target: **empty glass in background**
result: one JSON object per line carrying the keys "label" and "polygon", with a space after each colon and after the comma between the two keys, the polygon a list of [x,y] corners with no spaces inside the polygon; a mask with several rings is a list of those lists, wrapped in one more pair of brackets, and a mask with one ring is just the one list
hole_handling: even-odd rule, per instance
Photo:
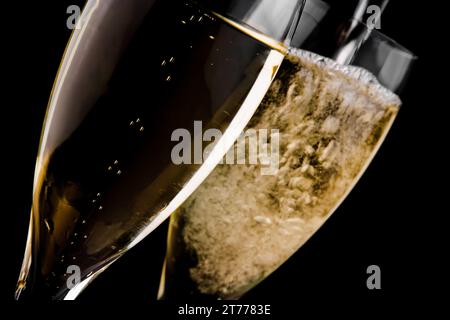
{"label": "empty glass in background", "polygon": [[[303,6],[303,0],[218,1],[214,0],[184,1],[152,0],[90,0],[86,4],[76,30],[72,34],[58,73],[50,99],[36,165],[30,225],[25,256],[17,287],[16,298],[38,300],[73,299],[101,272],[160,225],[203,181],[231,146],[248,122],[266,93],[283,59]],[[171,156],[172,148],[177,144],[172,135],[176,129],[183,128],[193,137],[199,134],[194,131],[194,121],[202,121],[205,129],[212,127],[226,131],[206,159],[192,159],[193,164],[176,165]]]}
{"label": "empty glass in background", "polygon": [[382,27],[381,15],[387,7],[389,0],[359,0],[340,3],[330,0],[309,0],[305,2],[305,7],[292,41],[292,46],[316,53],[332,59],[341,64],[346,65],[360,66],[374,74],[380,83],[390,90],[396,93],[400,92],[416,58],[410,51],[377,30]]}
{"label": "empty glass in background", "polygon": [[[362,175],[382,144],[398,112],[401,102],[397,95],[405,84],[416,57],[412,53],[381,33],[353,18],[340,20],[332,14],[334,9],[325,2],[311,0],[306,3],[293,44],[318,53],[291,48],[288,57],[283,63],[273,84],[248,129],[280,129],[281,168],[274,177],[262,177],[257,166],[218,166],[212,173],[171,218],[168,240],[168,249],[160,284],[159,299],[238,299],[273,272],[303,245],[323,224],[344,200]],[[361,0],[355,10],[355,16],[364,11],[360,8],[371,3]]]}
{"label": "empty glass in background", "polygon": [[[380,27],[381,23],[381,16],[390,0],[352,0],[348,1],[328,0],[306,0],[305,7],[302,16],[292,41],[292,46],[313,52],[326,57],[332,58],[336,60],[336,54],[344,48],[345,44],[351,41],[371,32],[371,29],[367,29],[365,25],[370,24],[374,27]],[[347,57],[351,57],[355,53],[357,48],[353,48],[350,52],[346,47]],[[339,62],[346,65],[349,62],[341,59]]]}

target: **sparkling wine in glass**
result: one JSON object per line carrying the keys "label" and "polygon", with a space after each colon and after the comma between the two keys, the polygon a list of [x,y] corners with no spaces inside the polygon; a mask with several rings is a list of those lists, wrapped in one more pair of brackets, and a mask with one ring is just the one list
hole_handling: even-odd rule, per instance
{"label": "sparkling wine in glass", "polygon": [[[260,104],[286,54],[286,49],[301,12],[303,1],[296,0],[268,1],[264,0],[246,1],[89,0],[66,49],[50,99],[36,165],[30,224],[25,256],[16,291],[16,299],[73,299],[100,273],[157,227],[186,200],[210,173],[236,139]],[[178,143],[174,131],[184,129],[196,142],[199,134],[194,128],[194,121],[202,122],[204,128],[220,128],[224,133],[206,157],[196,156],[180,164],[173,160],[173,148]],[[80,280],[73,282],[73,275],[78,271]]]}
{"label": "sparkling wine in glass", "polygon": [[[276,158],[280,162],[272,175],[263,175],[261,164],[219,165],[204,182],[171,217],[167,253],[160,286],[159,299],[238,299],[272,273],[302,246],[327,220],[347,196],[363,174],[383,142],[402,104],[398,94],[405,83],[412,65],[416,58],[412,53],[388,37],[358,22],[360,28],[367,28],[359,36],[349,37],[336,48],[334,54],[352,65],[339,63],[335,60],[301,49],[291,48],[265,98],[245,130],[277,130],[279,143]],[[246,156],[250,159],[258,151],[248,146]],[[229,152],[234,152],[241,146],[237,143]],[[358,50],[342,50],[350,47]]]}

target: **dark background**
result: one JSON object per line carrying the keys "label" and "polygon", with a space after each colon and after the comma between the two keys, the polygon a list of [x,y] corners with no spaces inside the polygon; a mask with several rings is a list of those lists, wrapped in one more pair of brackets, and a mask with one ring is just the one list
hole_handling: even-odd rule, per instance
{"label": "dark background", "polygon": [[[412,1],[399,1],[391,0],[382,18],[382,31],[395,39],[420,57],[403,97],[404,105],[394,126],[381,150],[353,192],[325,225],[307,244],[276,272],[245,297],[247,301],[273,303],[290,300],[292,309],[314,301],[324,303],[338,300],[348,304],[367,304],[375,308],[396,303],[401,298],[420,298],[435,293],[429,284],[437,284],[443,272],[433,251],[435,239],[430,237],[444,212],[437,207],[437,184],[431,182],[430,178],[443,176],[446,172],[438,157],[439,147],[435,140],[443,136],[437,124],[445,106],[436,94],[440,90],[436,74],[443,72],[444,58],[437,46],[444,30],[435,26],[437,7],[430,11]],[[8,34],[1,44],[8,56],[3,62],[11,73],[5,77],[2,118],[3,132],[2,160],[7,162],[3,167],[3,212],[2,301],[11,301],[22,260],[28,224],[34,166],[42,123],[53,82],[70,33],[66,26],[66,7],[71,4],[83,5],[85,1],[73,0],[41,2],[20,2],[14,9],[2,10],[7,19],[4,30]],[[164,253],[166,225],[163,225],[100,276],[79,298],[79,302],[150,302],[155,299]],[[382,273],[382,291],[369,291],[366,286],[366,268],[373,264],[380,265]]]}

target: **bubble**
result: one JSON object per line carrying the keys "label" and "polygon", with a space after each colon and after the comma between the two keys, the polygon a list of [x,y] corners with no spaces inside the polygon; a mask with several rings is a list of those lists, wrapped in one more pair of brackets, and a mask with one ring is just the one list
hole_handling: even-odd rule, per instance
{"label": "bubble", "polygon": [[256,222],[263,224],[271,224],[272,222],[272,221],[269,217],[261,216],[255,216],[254,219]]}

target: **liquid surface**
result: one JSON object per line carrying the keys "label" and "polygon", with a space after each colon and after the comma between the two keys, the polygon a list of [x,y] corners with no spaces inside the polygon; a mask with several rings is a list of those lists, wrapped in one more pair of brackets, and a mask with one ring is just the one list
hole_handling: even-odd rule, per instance
{"label": "liquid surface", "polygon": [[266,97],[248,127],[255,129],[278,129],[280,133],[280,168],[274,176],[263,176],[259,165],[243,165],[219,166],[171,219],[168,255],[166,259],[165,276],[161,289],[165,298],[193,297],[231,299],[238,298],[280,266],[314,234],[348,194],[370,162],[391,126],[400,105],[400,99],[379,85],[369,73],[361,69],[340,66],[332,61],[304,51],[292,51],[289,59],[285,60]]}

